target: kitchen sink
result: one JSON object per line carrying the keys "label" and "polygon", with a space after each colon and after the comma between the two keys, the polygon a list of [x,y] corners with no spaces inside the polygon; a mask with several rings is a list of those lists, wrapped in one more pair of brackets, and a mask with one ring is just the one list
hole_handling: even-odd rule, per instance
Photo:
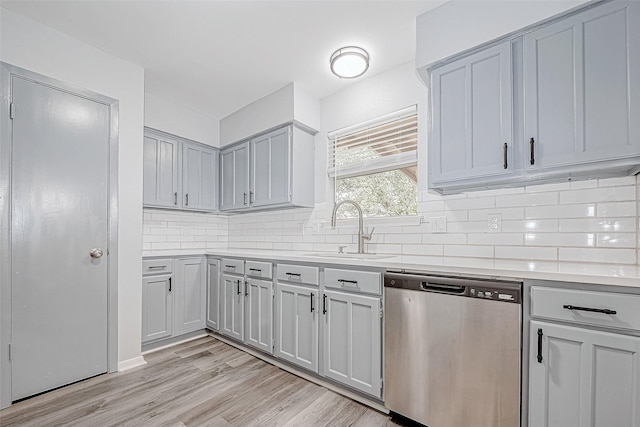
{"label": "kitchen sink", "polygon": [[362,254],[358,253],[344,253],[322,252],[317,252],[311,253],[304,254],[308,256],[319,257],[335,258],[358,259],[382,259],[391,258],[395,255],[383,254],[378,254],[366,253]]}

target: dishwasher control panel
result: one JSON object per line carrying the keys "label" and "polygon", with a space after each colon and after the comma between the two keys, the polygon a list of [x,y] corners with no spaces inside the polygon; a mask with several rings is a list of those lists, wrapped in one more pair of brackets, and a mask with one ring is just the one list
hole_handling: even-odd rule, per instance
{"label": "dishwasher control panel", "polygon": [[468,289],[468,296],[478,298],[490,300],[494,300],[502,302],[507,302],[520,303],[520,291],[513,289],[497,289],[493,287],[470,286]]}

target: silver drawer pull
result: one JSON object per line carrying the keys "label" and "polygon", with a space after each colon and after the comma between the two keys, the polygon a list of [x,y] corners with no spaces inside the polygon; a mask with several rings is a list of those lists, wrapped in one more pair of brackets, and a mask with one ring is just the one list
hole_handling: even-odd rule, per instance
{"label": "silver drawer pull", "polygon": [[292,276],[300,277],[302,275],[299,273],[294,273],[286,272],[285,275]]}
{"label": "silver drawer pull", "polygon": [[148,269],[151,270],[160,269],[164,269],[167,267],[165,266],[149,266]]}
{"label": "silver drawer pull", "polygon": [[563,305],[563,308],[566,309],[574,311],[583,311],[601,313],[609,315],[616,315],[618,311],[607,309],[600,309],[594,308],[584,307],[569,305]]}
{"label": "silver drawer pull", "polygon": [[262,271],[261,269],[249,268],[250,271],[260,272]]}
{"label": "silver drawer pull", "polygon": [[357,285],[358,282],[353,280],[338,279],[337,281],[343,284],[350,284]]}
{"label": "silver drawer pull", "polygon": [[234,269],[237,267],[234,265],[226,265],[223,267],[228,268]]}

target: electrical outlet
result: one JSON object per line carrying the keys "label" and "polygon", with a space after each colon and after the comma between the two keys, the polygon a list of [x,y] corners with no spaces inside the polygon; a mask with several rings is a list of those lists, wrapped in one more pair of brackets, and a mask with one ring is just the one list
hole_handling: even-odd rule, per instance
{"label": "electrical outlet", "polygon": [[490,232],[501,232],[501,214],[489,214],[487,218],[488,230]]}
{"label": "electrical outlet", "polygon": [[431,233],[446,233],[447,229],[447,217],[432,217],[430,218],[429,219],[430,229]]}

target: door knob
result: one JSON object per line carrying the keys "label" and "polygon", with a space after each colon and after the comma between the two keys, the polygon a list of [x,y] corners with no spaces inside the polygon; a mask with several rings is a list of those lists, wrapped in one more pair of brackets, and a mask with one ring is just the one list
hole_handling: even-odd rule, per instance
{"label": "door knob", "polygon": [[102,257],[103,255],[103,250],[99,248],[93,248],[90,252],[90,256],[95,259],[98,259]]}

